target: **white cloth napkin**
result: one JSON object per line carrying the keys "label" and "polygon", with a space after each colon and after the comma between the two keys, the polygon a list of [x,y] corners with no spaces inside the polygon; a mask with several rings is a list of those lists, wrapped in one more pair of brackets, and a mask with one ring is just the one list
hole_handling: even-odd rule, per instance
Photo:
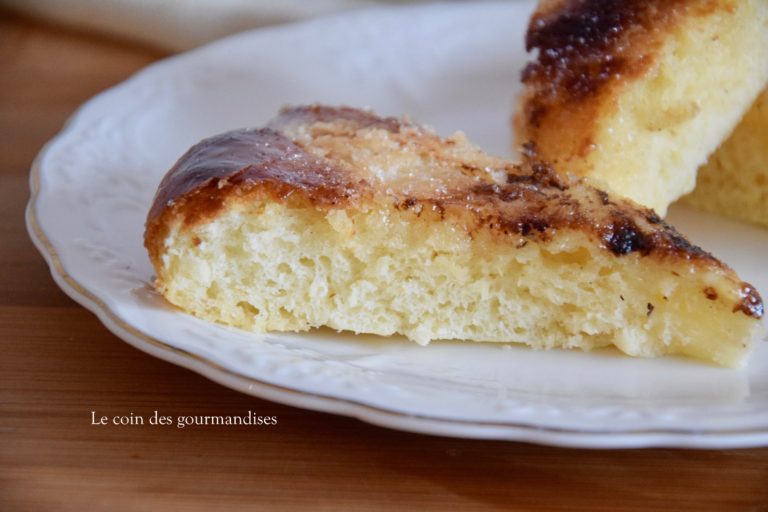
{"label": "white cloth napkin", "polygon": [[133,40],[172,51],[184,50],[232,33],[255,27],[288,22],[336,11],[375,5],[413,3],[405,0],[65,0],[0,0],[0,4],[20,12],[63,24]]}

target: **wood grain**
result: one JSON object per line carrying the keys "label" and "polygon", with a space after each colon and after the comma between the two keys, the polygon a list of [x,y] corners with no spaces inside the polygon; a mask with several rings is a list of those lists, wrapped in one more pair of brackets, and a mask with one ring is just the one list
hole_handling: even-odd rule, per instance
{"label": "wood grain", "polygon": [[[574,510],[597,511],[664,510],[768,510],[768,449],[711,451],[653,450],[600,451],[550,448],[518,443],[472,441],[409,434],[378,428],[351,419],[305,411],[263,401],[225,389],[197,375],[140,353],[109,333],[94,316],[67,298],[54,284],[43,261],[27,237],[23,221],[29,166],[40,146],[60,129],[67,116],[84,100],[158,58],[158,52],[44,26],[3,13],[0,22],[0,147],[3,163],[0,179],[0,344],[0,510],[22,511],[147,510],[391,510],[394,506],[404,510]],[[108,415],[129,414],[242,415],[249,411],[279,417],[277,427],[197,427],[193,428],[90,426],[90,410]]]}

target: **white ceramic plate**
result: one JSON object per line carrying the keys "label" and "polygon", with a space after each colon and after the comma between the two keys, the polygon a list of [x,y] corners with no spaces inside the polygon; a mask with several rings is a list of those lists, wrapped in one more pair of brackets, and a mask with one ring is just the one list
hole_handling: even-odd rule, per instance
{"label": "white ceramic plate", "polygon": [[[358,417],[369,422],[399,429],[456,436],[505,439],[584,447],[629,447],[659,445],[695,447],[727,447],[768,445],[768,347],[761,343],[748,368],[733,371],[675,358],[652,360],[629,359],[614,352],[532,351],[522,347],[491,344],[434,343],[425,348],[404,340],[350,335],[321,330],[306,334],[256,335],[203,322],[169,307],[150,287],[152,270],[142,245],[143,221],[158,182],[179,155],[200,138],[236,127],[262,125],[283,105],[316,102],[372,107],[387,116],[405,113],[445,134],[461,129],[488,151],[508,154],[510,116],[518,75],[524,60],[522,37],[532,3],[468,3],[362,11],[289,26],[245,33],[158,63],[88,102],[39,156],[32,171],[32,194],[27,217],[30,233],[51,267],[55,280],[69,295],[98,315],[108,328],[137,348],[201,373],[235,389],[282,403]],[[671,219],[697,242],[721,256],[759,289],[768,290],[768,277],[763,270],[768,252],[768,232],[689,211],[675,210]]]}

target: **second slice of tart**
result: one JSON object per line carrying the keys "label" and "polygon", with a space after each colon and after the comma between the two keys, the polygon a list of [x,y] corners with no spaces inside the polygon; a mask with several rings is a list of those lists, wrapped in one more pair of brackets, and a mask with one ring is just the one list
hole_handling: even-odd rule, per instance
{"label": "second slice of tart", "polygon": [[768,0],[543,0],[532,17],[526,37],[526,47],[537,52],[522,74],[524,89],[515,121],[517,143],[535,142],[540,156],[553,164],[558,171],[586,177],[594,183],[651,208],[664,216],[670,203],[694,189],[698,169],[732,131],[768,81]]}

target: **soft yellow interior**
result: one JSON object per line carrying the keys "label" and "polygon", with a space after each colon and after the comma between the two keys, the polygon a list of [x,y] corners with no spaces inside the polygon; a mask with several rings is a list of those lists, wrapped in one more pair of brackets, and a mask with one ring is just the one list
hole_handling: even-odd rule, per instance
{"label": "soft yellow interior", "polygon": [[768,226],[768,89],[765,89],[750,109],[729,138],[699,171],[696,187],[692,193],[684,198],[684,202],[710,212],[723,214],[737,219]]}
{"label": "soft yellow interior", "polygon": [[[728,366],[738,365],[747,351],[746,345],[758,322],[725,306],[736,299],[732,284],[716,271],[696,273],[691,263],[664,265],[637,254],[615,257],[578,232],[562,232],[550,242],[539,244],[500,240],[483,232],[471,239],[460,226],[423,215],[386,209],[320,211],[313,208],[258,202],[237,202],[215,220],[190,230],[172,229],[166,241],[158,283],[165,296],[173,303],[203,318],[258,331],[299,331],[325,325],[340,330],[387,335],[399,333],[421,344],[438,339],[523,343],[538,348],[566,347],[588,349],[614,344],[629,355],[685,354]],[[708,300],[701,290],[710,285],[724,300]]]}

